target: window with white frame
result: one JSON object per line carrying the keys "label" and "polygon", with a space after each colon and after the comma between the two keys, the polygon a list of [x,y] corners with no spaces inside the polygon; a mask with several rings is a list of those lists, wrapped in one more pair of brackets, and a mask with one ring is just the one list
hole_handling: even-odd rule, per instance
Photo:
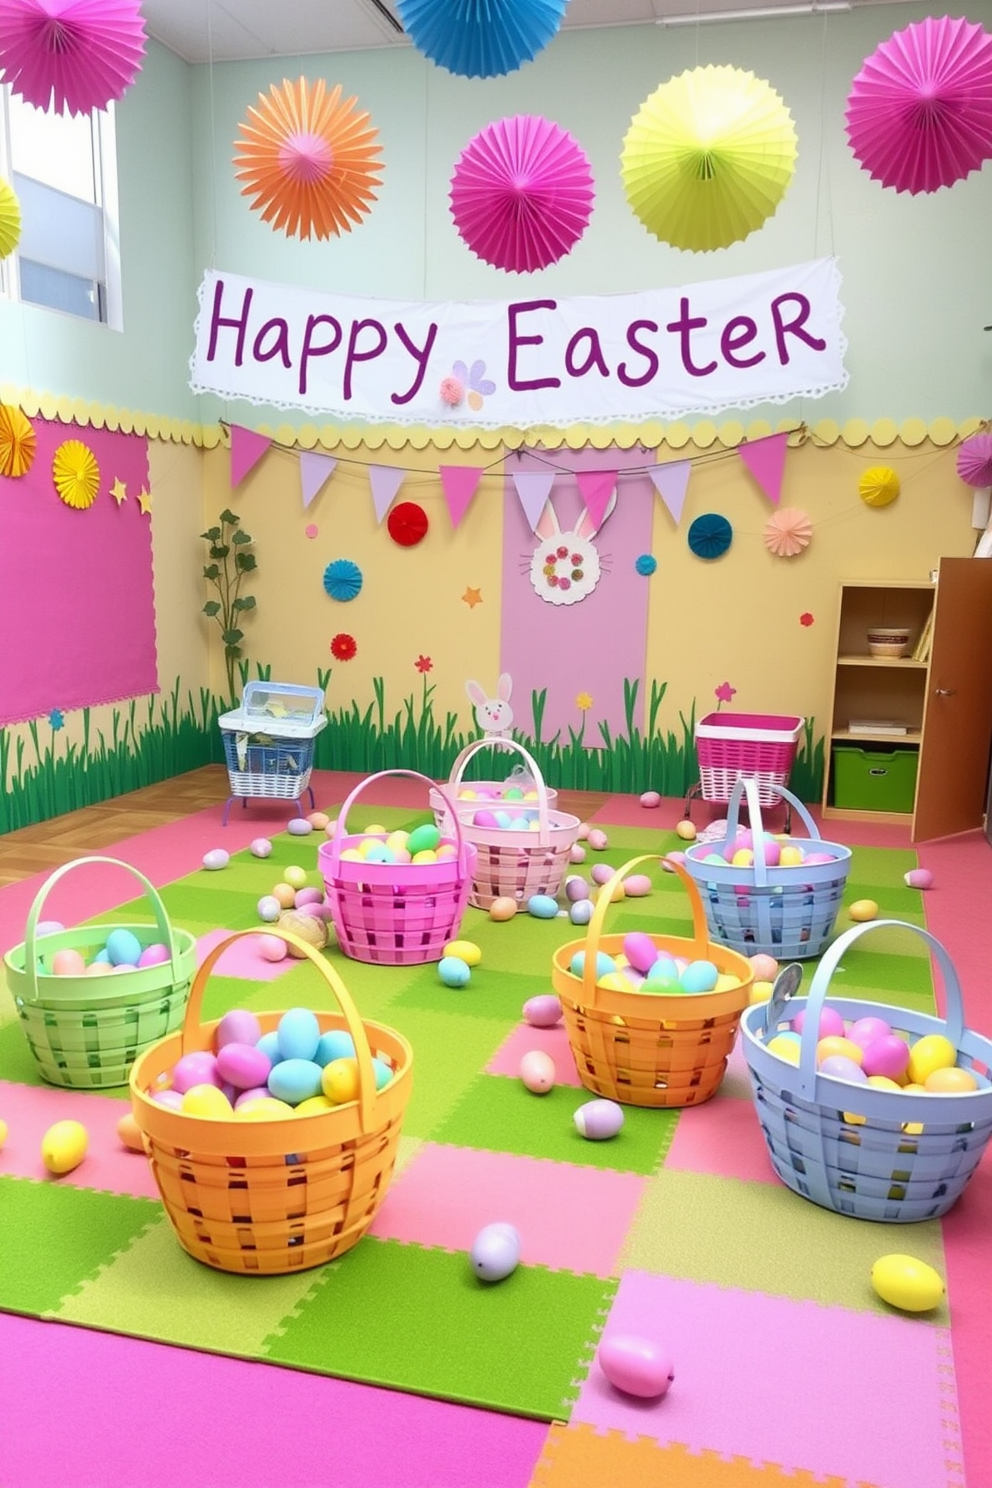
{"label": "window with white frame", "polygon": [[22,217],[21,236],[15,252],[0,264],[3,292],[10,298],[122,328],[115,135],[113,109],[75,116],[36,109],[6,87],[0,87],[0,171],[17,195]]}

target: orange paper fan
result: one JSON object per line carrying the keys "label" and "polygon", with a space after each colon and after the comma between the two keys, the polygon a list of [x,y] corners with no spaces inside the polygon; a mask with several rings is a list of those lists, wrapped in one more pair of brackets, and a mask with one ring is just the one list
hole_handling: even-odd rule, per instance
{"label": "orange paper fan", "polygon": [[295,83],[284,80],[281,88],[273,85],[268,96],[260,94],[258,106],[249,108],[249,118],[241,126],[234,159],[236,177],[243,182],[242,194],[251,198],[251,204],[273,228],[308,240],[312,232],[319,240],[348,231],[368,213],[381,177],[379,134],[369,123],[369,113],[356,111],[354,98],[341,101],[341,86],[337,84],[329,94],[322,79],[310,85],[303,76]]}
{"label": "orange paper fan", "polygon": [[71,440],[65,442],[56,450],[53,460],[53,480],[60,499],[71,508],[83,510],[91,506],[98,492],[100,476],[98,462],[90,449],[79,441]]}
{"label": "orange paper fan", "polygon": [[30,468],[34,460],[36,451],[36,435],[30,422],[19,408],[9,405],[0,404],[0,475],[17,478],[24,475]]}
{"label": "orange paper fan", "polygon": [[792,508],[784,508],[775,512],[766,524],[763,535],[765,544],[770,553],[779,557],[793,557],[804,551],[811,541],[812,531],[812,522],[803,510]]}

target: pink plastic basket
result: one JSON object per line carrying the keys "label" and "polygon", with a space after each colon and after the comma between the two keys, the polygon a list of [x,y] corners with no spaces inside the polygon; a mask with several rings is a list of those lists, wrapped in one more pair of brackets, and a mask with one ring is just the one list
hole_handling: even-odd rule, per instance
{"label": "pink plastic basket", "polygon": [[354,849],[369,836],[365,833],[348,835],[346,828],[348,813],[360,795],[375,781],[390,775],[410,776],[431,789],[433,782],[416,772],[400,769],[375,773],[357,785],[343,804],[333,837],[319,846],[318,860],[340,949],[353,960],[384,965],[411,965],[441,960],[445,944],[456,937],[469,896],[476,855],[475,847],[468,843],[456,815],[451,813],[452,832],[447,839],[457,848],[455,856],[432,863],[375,863],[341,856],[348,848]]}
{"label": "pink plastic basket", "polygon": [[780,798],[772,786],[786,786],[793,765],[805,719],[793,716],[714,712],[704,717],[696,726],[695,737],[702,798],[709,801],[728,802],[737,780],[744,776],[752,777],[757,783],[759,799],[762,805],[775,805]]}

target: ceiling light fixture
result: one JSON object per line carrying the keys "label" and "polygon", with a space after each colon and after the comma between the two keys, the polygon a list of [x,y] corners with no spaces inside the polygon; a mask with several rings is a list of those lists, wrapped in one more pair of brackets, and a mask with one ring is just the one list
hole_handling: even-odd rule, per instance
{"label": "ceiling light fixture", "polygon": [[655,24],[666,27],[773,18],[847,11],[852,10],[852,0],[813,0],[809,3],[715,11],[701,11],[690,14],[677,14],[658,17]]}

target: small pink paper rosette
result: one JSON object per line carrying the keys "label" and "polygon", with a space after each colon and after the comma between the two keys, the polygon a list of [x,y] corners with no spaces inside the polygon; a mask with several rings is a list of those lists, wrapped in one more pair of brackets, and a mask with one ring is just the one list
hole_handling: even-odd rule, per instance
{"label": "small pink paper rosette", "polygon": [[774,513],[765,525],[763,537],[766,548],[775,556],[787,558],[797,556],[809,546],[813,529],[812,521],[804,511],[794,508],[781,508]]}
{"label": "small pink paper rosette", "polygon": [[146,34],[138,0],[2,0],[0,7],[0,79],[9,83],[15,93],[37,108],[75,115],[105,108],[113,100],[120,100],[139,72],[145,49]]}
{"label": "small pink paper rosette", "polygon": [[958,450],[956,463],[958,476],[967,484],[977,489],[992,487],[992,433],[982,431],[970,436],[964,440]]}

